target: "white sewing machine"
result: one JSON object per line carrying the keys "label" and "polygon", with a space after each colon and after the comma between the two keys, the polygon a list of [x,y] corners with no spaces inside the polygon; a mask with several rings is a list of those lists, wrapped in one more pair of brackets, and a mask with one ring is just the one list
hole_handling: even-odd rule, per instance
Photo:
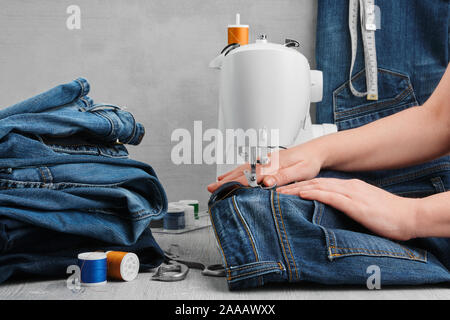
{"label": "white sewing machine", "polygon": [[[310,103],[322,101],[322,71],[311,70],[307,60],[296,48],[299,42],[287,39],[284,45],[267,42],[266,35],[261,35],[256,43],[240,46],[236,44],[225,47],[221,54],[210,63],[211,68],[220,69],[219,128],[224,134],[227,129],[235,129],[237,139],[248,139],[248,129],[259,132],[258,142],[249,145],[258,148],[264,144],[271,149],[282,147],[287,148],[307,141],[317,136],[336,131],[336,127],[332,125],[312,125],[310,115]],[[236,167],[239,163],[217,164],[217,175],[220,175]],[[249,158],[249,153],[240,152],[237,160],[241,163],[249,161],[256,164],[255,153]],[[225,143],[225,154],[235,153],[236,143],[227,139]],[[256,158],[261,158],[265,154],[257,153]],[[278,132],[278,137],[274,137],[273,132]]]}

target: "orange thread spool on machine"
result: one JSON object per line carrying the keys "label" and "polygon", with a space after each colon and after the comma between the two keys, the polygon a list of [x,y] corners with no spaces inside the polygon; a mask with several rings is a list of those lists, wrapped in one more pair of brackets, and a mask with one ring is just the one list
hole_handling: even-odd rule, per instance
{"label": "orange thread spool on machine", "polygon": [[241,25],[240,22],[240,15],[238,12],[236,15],[236,24],[234,25],[229,25],[228,28],[228,44],[237,43],[241,45],[247,45],[249,41],[249,26],[247,25]]}

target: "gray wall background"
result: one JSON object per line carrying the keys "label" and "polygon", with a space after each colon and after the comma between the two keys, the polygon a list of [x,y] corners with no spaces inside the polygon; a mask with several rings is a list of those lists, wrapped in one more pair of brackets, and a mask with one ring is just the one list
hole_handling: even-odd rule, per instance
{"label": "gray wall background", "polygon": [[[203,130],[217,127],[218,71],[208,69],[208,63],[226,44],[226,26],[233,23],[237,12],[241,14],[242,23],[250,25],[250,41],[254,41],[257,34],[268,33],[269,41],[283,43],[285,38],[297,39],[301,44],[301,50],[314,68],[314,51],[317,2],[312,0],[91,0],[0,0],[0,107],[5,107],[41,92],[61,83],[67,82],[80,76],[87,78],[91,84],[91,96],[97,102],[108,102],[127,107],[146,128],[146,136],[140,146],[129,148],[131,158],[152,164],[165,188],[170,202],[182,199],[199,199],[204,208],[209,195],[205,187],[215,179],[215,167],[206,165],[173,165],[169,155],[173,146],[170,140],[172,131],[177,128],[186,128],[193,133],[193,121],[203,120]],[[66,9],[71,3],[81,7],[81,30],[67,30],[66,25]]]}

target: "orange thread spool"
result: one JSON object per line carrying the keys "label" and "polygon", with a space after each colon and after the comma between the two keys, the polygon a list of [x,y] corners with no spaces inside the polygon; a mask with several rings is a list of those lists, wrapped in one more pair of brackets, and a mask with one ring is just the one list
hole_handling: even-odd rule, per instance
{"label": "orange thread spool", "polygon": [[235,43],[239,43],[240,45],[244,45],[248,44],[248,36],[249,32],[248,31],[248,27],[228,27],[228,44]]}
{"label": "orange thread spool", "polygon": [[241,45],[247,45],[249,41],[249,26],[247,25],[241,25],[240,22],[240,13],[236,14],[236,24],[234,25],[229,25],[228,28],[228,44],[237,43]]}
{"label": "orange thread spool", "polygon": [[139,271],[139,260],[136,254],[127,252],[115,251],[106,251],[107,257],[107,273],[109,277],[120,280],[127,281],[131,281],[135,279]]}

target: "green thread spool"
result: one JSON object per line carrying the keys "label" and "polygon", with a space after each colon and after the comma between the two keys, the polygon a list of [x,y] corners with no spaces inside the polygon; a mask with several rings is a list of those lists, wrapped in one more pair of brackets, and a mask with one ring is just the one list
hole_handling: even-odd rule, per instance
{"label": "green thread spool", "polygon": [[180,203],[192,206],[194,207],[194,216],[195,220],[198,220],[199,218],[199,214],[198,216],[199,210],[199,201],[197,200],[180,200],[179,203]]}

